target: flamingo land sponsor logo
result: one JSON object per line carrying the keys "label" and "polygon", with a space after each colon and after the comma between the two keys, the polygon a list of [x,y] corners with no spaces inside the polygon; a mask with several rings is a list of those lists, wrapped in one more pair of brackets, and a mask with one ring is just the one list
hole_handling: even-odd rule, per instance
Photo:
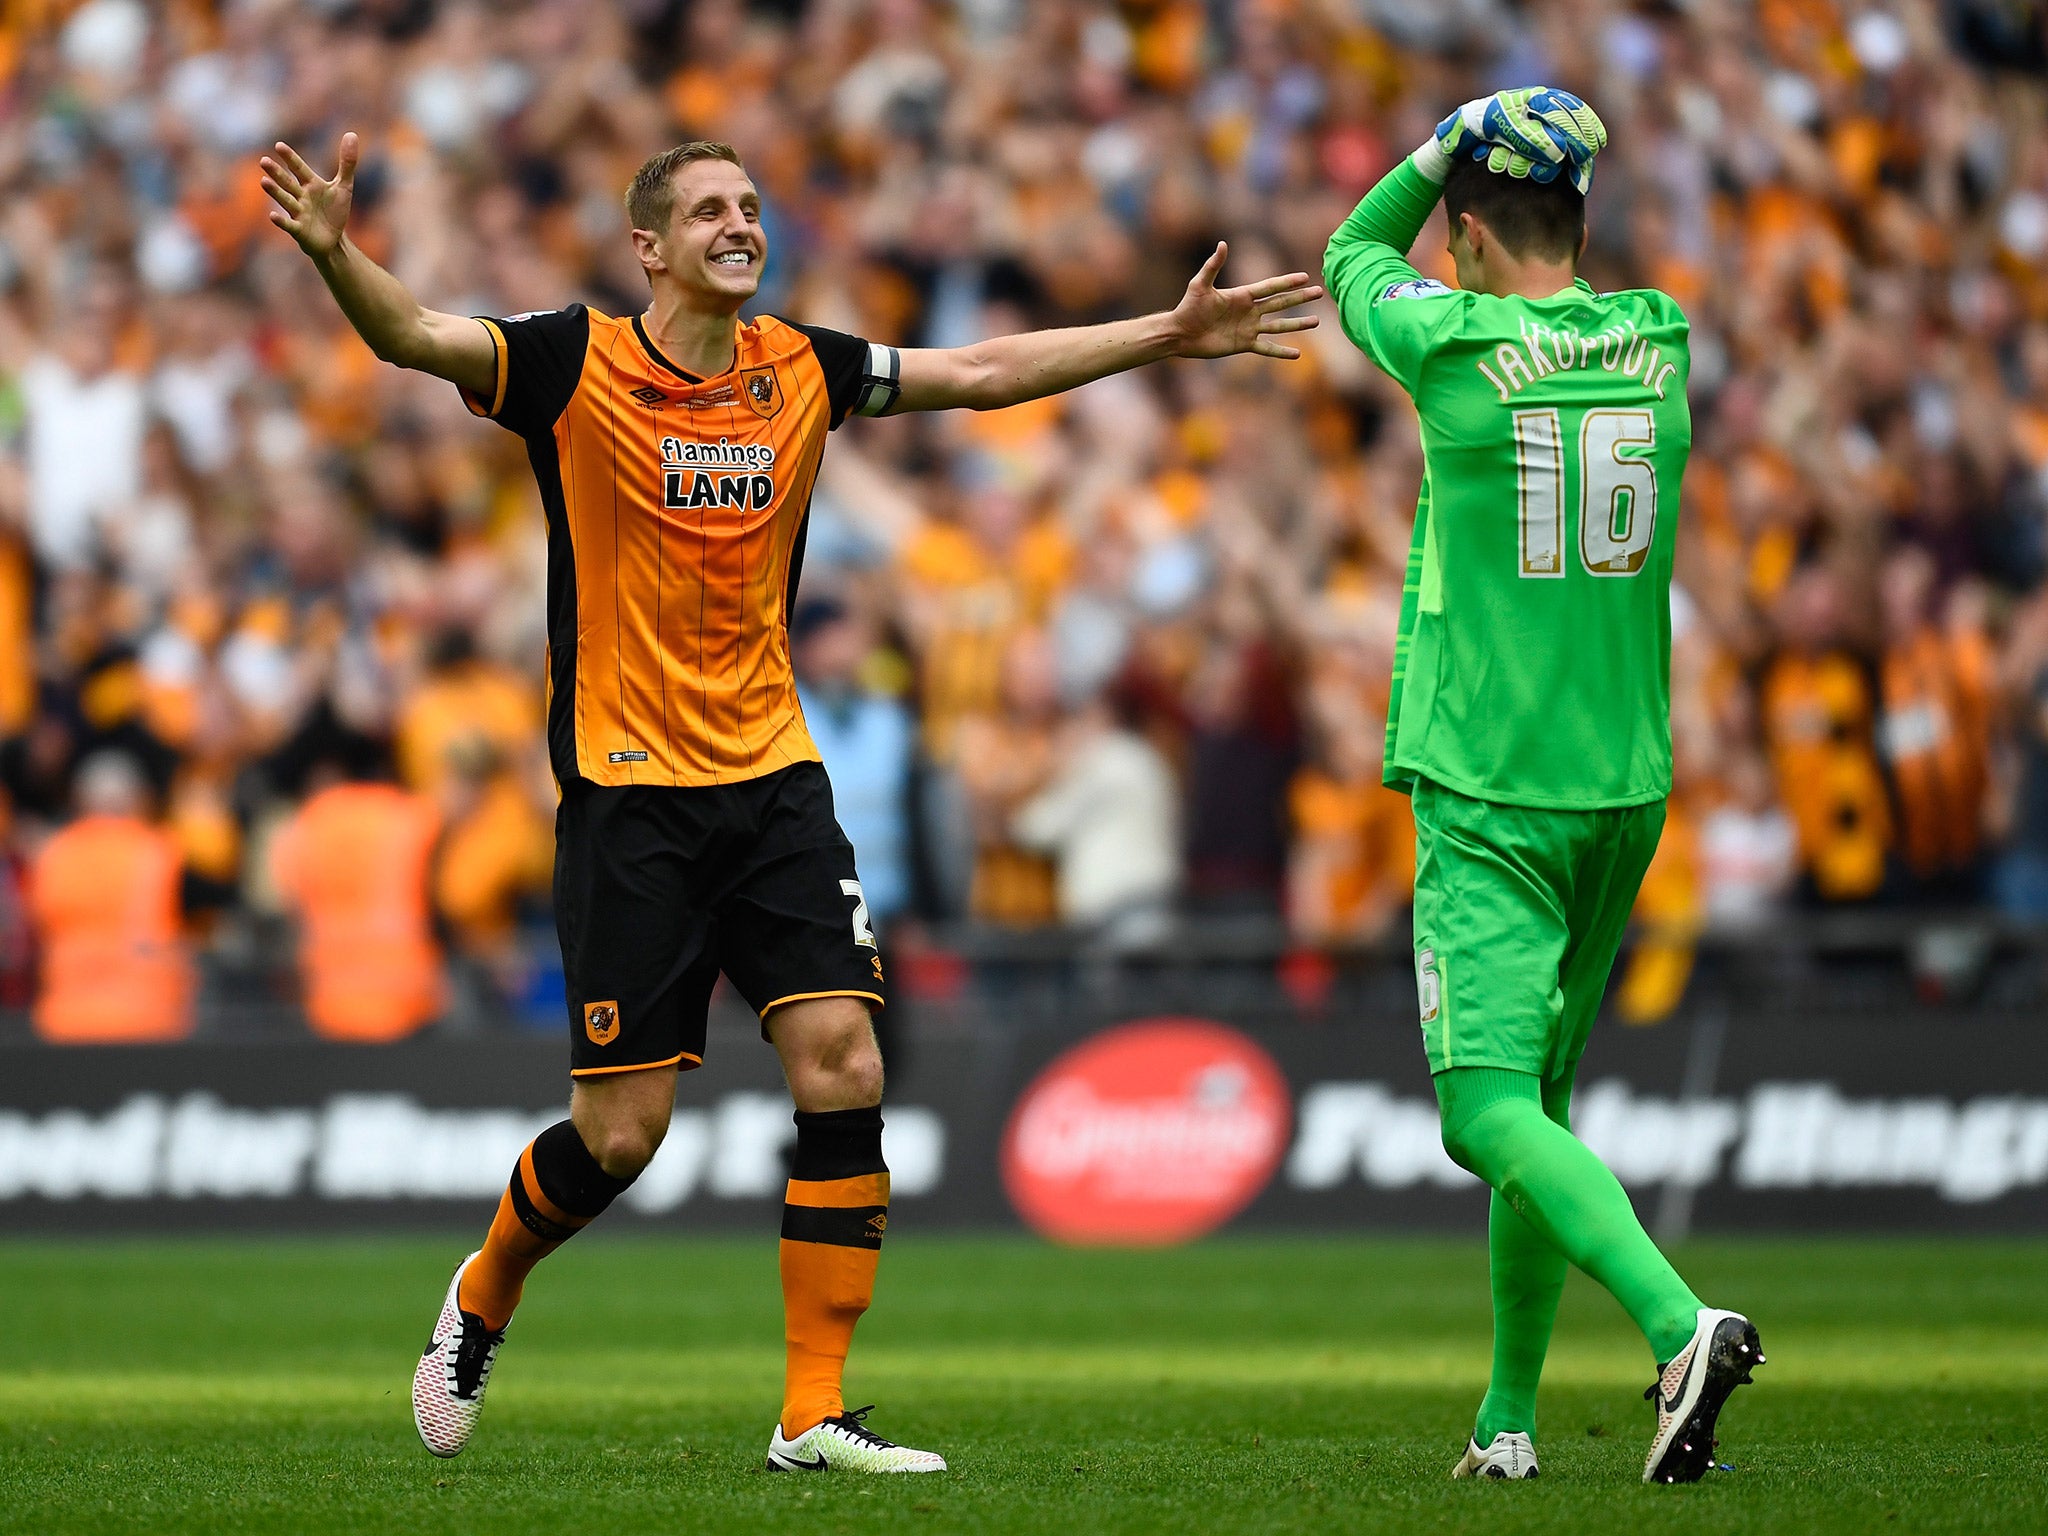
{"label": "flamingo land sponsor logo", "polygon": [[1025,1221],[1046,1237],[1075,1244],[1163,1245],[1190,1240],[1215,1229],[1247,1206],[1269,1183],[1288,1145],[1292,1119],[1289,1086],[1271,1057],[1243,1033],[1206,1020],[1169,1018],[1128,1023],[1100,1033],[1061,1055],[1028,1087],[1011,1115],[1002,1146],[1002,1175],[1011,1202]]}

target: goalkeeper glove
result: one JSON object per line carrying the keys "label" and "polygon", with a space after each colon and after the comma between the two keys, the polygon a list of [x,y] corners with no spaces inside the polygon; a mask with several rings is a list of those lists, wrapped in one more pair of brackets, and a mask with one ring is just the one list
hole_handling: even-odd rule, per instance
{"label": "goalkeeper glove", "polygon": [[1582,195],[1591,187],[1593,159],[1607,143],[1606,129],[1597,114],[1578,96],[1555,88],[1534,87],[1502,92],[1464,104],[1439,125],[1433,140],[1446,166],[1460,154],[1484,160],[1491,171],[1548,183],[1563,174]]}

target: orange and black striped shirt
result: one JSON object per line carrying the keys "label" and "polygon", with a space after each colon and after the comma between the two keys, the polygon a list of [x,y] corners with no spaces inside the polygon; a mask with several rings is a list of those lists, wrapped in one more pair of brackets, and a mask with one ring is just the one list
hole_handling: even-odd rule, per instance
{"label": "orange and black striped shirt", "polygon": [[736,326],[735,365],[719,377],[699,379],[660,356],[638,317],[619,320],[579,306],[485,322],[498,346],[495,397],[465,401],[525,438],[548,523],[548,737],[555,776],[604,784],[711,785],[751,779],[818,756],[799,708],[785,628],[801,565],[807,513],[826,437],[849,414],[881,414],[896,399],[900,360],[894,349],[768,316]]}

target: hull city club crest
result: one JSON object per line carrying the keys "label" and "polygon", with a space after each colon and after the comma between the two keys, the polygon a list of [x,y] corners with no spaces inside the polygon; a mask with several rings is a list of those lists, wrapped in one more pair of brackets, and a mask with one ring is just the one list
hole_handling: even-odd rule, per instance
{"label": "hull city club crest", "polygon": [[586,1032],[593,1043],[600,1046],[608,1044],[618,1035],[620,1027],[618,1004],[614,1001],[587,1003],[584,1010]]}
{"label": "hull city club crest", "polygon": [[749,404],[760,417],[771,420],[781,409],[782,395],[772,366],[745,370],[741,374],[742,389]]}

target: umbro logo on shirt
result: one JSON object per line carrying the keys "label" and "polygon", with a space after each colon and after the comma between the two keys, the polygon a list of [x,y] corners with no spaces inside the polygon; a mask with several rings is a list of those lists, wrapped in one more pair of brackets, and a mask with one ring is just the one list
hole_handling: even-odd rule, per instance
{"label": "umbro logo on shirt", "polygon": [[736,404],[739,397],[732,385],[727,383],[713,388],[678,397],[669,394],[651,385],[645,385],[628,392],[628,397],[652,409],[673,405],[679,405],[691,411],[704,410]]}

